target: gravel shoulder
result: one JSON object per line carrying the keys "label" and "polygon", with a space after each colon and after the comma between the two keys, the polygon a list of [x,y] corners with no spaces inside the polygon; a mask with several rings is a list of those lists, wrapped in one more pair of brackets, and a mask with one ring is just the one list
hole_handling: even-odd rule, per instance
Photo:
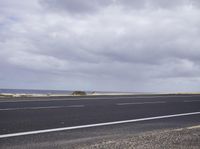
{"label": "gravel shoulder", "polygon": [[140,133],[136,135],[130,135],[130,134],[126,136],[116,136],[113,138],[106,138],[94,143],[84,144],[80,144],[74,148],[81,149],[106,149],[110,148],[115,149],[124,149],[122,148],[131,149],[158,149],[162,148],[169,149],[175,148],[186,149],[199,149],[200,145],[200,127],[190,127],[192,128],[175,129],[171,129],[155,131],[151,131],[143,133]]}

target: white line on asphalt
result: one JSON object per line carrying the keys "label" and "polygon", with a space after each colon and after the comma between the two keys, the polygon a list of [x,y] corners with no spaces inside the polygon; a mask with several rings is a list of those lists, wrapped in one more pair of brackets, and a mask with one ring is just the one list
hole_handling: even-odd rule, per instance
{"label": "white line on asphalt", "polygon": [[158,104],[162,103],[162,104],[167,102],[163,101],[157,101],[155,102],[139,102],[125,103],[117,103],[116,105],[120,106],[127,105],[132,105],[145,104]]}
{"label": "white line on asphalt", "polygon": [[184,102],[200,102],[200,100],[184,100]]}
{"label": "white line on asphalt", "polygon": [[56,128],[52,129],[40,130],[24,132],[14,133],[10,134],[6,134],[0,135],[0,138],[6,138],[20,136],[30,135],[37,134],[53,132],[63,131],[70,130],[85,128],[96,127],[101,126],[105,126],[119,124],[129,123],[133,122],[137,122],[151,120],[161,119],[168,118],[184,116],[195,115],[200,114],[200,112],[190,112],[192,113],[187,113],[177,114],[161,116],[152,117],[136,119],[120,121],[110,122],[94,124],[85,125],[77,126],[68,127]]}
{"label": "white line on asphalt", "polygon": [[30,107],[16,108],[10,108],[0,109],[0,111],[4,111],[19,110],[30,110],[45,109],[51,109],[66,108],[80,108],[85,106],[83,105],[70,105],[68,106],[56,106],[42,107]]}

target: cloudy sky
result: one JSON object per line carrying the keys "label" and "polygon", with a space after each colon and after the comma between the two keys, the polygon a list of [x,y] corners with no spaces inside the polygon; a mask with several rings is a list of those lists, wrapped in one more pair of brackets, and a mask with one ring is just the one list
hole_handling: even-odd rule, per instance
{"label": "cloudy sky", "polygon": [[181,91],[200,91],[200,0],[0,0],[0,88],[50,89],[85,90],[124,91],[174,92]]}

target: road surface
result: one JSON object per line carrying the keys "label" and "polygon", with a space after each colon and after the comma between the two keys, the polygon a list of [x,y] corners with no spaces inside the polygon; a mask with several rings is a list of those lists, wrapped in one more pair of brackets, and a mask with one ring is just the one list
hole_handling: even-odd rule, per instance
{"label": "road surface", "polygon": [[[176,127],[184,125],[200,124],[200,95],[152,95],[150,96],[105,96],[81,97],[43,98],[22,99],[12,100],[6,99],[0,101],[0,145],[4,145],[9,142],[17,139],[26,138],[38,138],[42,138],[46,140],[49,137],[40,137],[42,136],[53,135],[50,140],[54,138],[60,138],[57,136],[65,136],[65,139],[82,138],[89,135],[88,133],[95,132],[95,137],[102,133],[115,132],[121,130],[122,131],[128,130],[128,132],[133,131],[141,131],[167,127]],[[115,131],[111,130],[116,129]]]}

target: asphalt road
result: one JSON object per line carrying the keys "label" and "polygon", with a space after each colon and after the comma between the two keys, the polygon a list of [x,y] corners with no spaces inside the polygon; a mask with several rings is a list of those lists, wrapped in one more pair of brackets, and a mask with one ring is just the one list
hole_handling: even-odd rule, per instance
{"label": "asphalt road", "polygon": [[[150,141],[146,148],[172,148],[164,143],[168,139],[169,139],[175,135],[169,136],[165,133],[172,129],[173,131],[177,129],[196,126],[200,127],[200,95],[152,95],[150,96],[113,96],[79,97],[62,97],[40,98],[25,98],[1,99],[0,104],[0,148],[7,149],[24,149],[28,148],[33,149],[47,149],[52,148],[59,149],[64,148],[62,149],[104,148],[127,148],[135,148],[130,146],[130,143],[142,145],[141,149],[145,147],[145,143],[141,143]],[[178,142],[179,145],[184,145],[177,147],[193,148],[198,147],[198,139],[199,129],[193,131],[185,132],[188,136],[186,141],[181,135],[182,141],[190,143],[186,146],[182,143]],[[127,138],[137,138],[131,141]],[[77,129],[80,126],[89,126],[81,128]],[[162,140],[162,136],[166,136],[164,140]],[[156,143],[155,136],[157,136],[157,145]],[[156,145],[151,146],[152,142]],[[180,136],[178,131],[176,135]],[[54,129],[58,127],[58,131]],[[48,129],[48,133],[44,133]],[[125,146],[121,145],[125,142]],[[167,144],[171,144],[169,140]],[[190,145],[193,141],[193,146]],[[113,141],[119,143],[112,143]]]}
{"label": "asphalt road", "polygon": [[187,113],[200,112],[200,95],[179,95],[163,96],[159,95],[157,96],[119,96],[85,97],[78,97],[74,98],[66,97],[67,98],[45,99],[40,98],[29,100],[31,101],[25,100],[9,101],[7,100],[0,102],[0,135],[31,131],[59,128],[103,123],[137,119],[153,117],[180,114]]}

